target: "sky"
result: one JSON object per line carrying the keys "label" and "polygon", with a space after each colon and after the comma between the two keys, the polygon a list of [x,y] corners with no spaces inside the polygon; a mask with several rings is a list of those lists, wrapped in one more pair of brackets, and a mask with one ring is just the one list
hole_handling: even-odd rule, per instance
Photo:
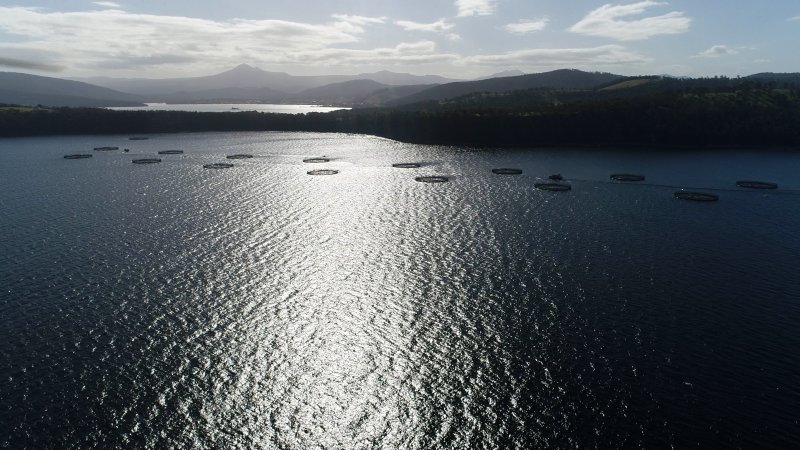
{"label": "sky", "polygon": [[12,1],[0,0],[0,70],[61,77],[109,76],[159,78],[215,74],[244,63],[266,70],[287,72],[294,75],[352,74],[385,70],[467,79],[512,69],[532,73],[564,68],[609,72],[625,75],[664,74],[679,76],[746,75],[761,72],[800,72],[800,0],[773,0],[758,2],[751,0],[639,0],[614,2],[587,0],[291,0],[135,0],[101,1],[71,0]]}

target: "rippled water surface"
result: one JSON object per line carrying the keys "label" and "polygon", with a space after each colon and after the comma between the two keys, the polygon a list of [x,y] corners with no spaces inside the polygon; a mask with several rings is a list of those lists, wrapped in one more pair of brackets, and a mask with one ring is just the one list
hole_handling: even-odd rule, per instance
{"label": "rippled water surface", "polygon": [[208,104],[204,103],[192,104],[147,103],[146,106],[128,107],[110,107],[106,109],[125,111],[177,111],[200,112],[231,112],[254,111],[271,113],[302,114],[313,112],[328,112],[350,108],[320,106],[320,105],[265,104],[252,103],[238,104]]}
{"label": "rippled water surface", "polygon": [[[0,448],[376,448],[797,447],[800,443],[800,271],[800,154],[762,151],[673,153],[639,151],[480,149],[415,146],[364,136],[274,133],[156,135],[143,142],[112,136],[0,139]],[[718,203],[694,203],[674,199],[672,186],[720,189]],[[573,185],[570,192],[536,191],[537,179],[559,171]],[[781,184],[774,193],[736,190],[736,179],[764,179]],[[645,173],[648,185],[609,183],[611,172]],[[163,155],[161,164],[135,165],[130,160],[182,148],[184,155]],[[413,181],[424,175],[445,175],[449,183],[428,184]],[[497,167],[521,168],[522,176],[494,175]],[[91,151],[105,145],[131,148],[129,153]],[[210,171],[202,165],[232,161],[234,168]],[[90,159],[64,160],[64,153],[93,153]],[[314,169],[339,170],[332,176],[307,176]],[[253,153],[253,159],[226,160],[226,154]],[[301,160],[324,155],[331,162],[311,164]],[[422,163],[421,168],[392,168],[402,162]]]}

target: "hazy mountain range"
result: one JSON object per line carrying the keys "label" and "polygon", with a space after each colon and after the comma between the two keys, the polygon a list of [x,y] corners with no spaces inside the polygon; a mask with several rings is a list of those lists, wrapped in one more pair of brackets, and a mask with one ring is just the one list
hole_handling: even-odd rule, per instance
{"label": "hazy mountain range", "polygon": [[85,83],[75,81],[10,72],[0,72],[0,103],[28,105],[41,104],[51,106],[87,106],[91,107],[112,106],[132,106],[141,104],[141,98],[135,95]]}
{"label": "hazy mountain range", "polygon": [[[68,80],[18,73],[0,72],[0,103],[29,105],[66,106],[129,106],[152,102],[183,103],[307,103],[362,107],[381,106],[396,106],[443,100],[481,93],[506,93],[545,88],[561,90],[591,90],[621,82],[621,86],[637,85],[636,78],[611,74],[567,69],[535,74],[524,74],[518,71],[510,70],[472,81],[453,80],[433,75],[422,76],[384,71],[354,75],[312,76],[295,76],[280,72],[268,72],[243,64],[233,69],[215,75],[189,78],[156,79],[99,77],[79,80]],[[749,78],[785,83],[800,84],[800,74],[765,74],[753,75]]]}
{"label": "hazy mountain range", "polygon": [[299,93],[303,91],[335,83],[359,80],[368,80],[388,85],[440,84],[456,81],[433,75],[421,76],[384,71],[354,75],[310,76],[294,76],[286,73],[265,71],[242,63],[233,69],[215,75],[189,78],[155,79],[129,79],[98,77],[77,80],[100,86],[146,97],[153,95],[173,94],[181,92],[191,92],[226,89],[234,87],[249,89],[269,88],[285,95]]}

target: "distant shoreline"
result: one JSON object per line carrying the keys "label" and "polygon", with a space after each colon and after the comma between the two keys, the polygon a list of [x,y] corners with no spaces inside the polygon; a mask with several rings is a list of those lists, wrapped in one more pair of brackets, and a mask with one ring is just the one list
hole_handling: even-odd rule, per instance
{"label": "distant shoreline", "polygon": [[30,109],[0,108],[0,137],[75,135],[128,135],[161,133],[270,131],[352,133],[376,136],[416,144],[501,148],[519,147],[530,148],[628,148],[676,150],[758,148],[778,148],[793,151],[800,149],[800,107],[794,103],[762,112],[747,105],[721,108],[714,104],[664,105],[646,99],[639,103],[632,101],[547,107],[534,111],[474,110],[440,111],[381,109],[356,109],[325,113],[289,114],[246,111],[224,112],[145,111],[118,111],[96,108],[52,108]]}

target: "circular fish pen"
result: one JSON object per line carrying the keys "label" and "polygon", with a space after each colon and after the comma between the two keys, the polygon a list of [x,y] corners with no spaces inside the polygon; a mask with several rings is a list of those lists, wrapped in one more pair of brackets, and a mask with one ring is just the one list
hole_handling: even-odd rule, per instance
{"label": "circular fish pen", "polygon": [[137,164],[152,164],[159,163],[163,160],[156,158],[143,158],[141,159],[136,159],[132,160],[132,163]]}
{"label": "circular fish pen", "polygon": [[330,162],[330,159],[326,158],[308,158],[303,160],[304,163],[325,163]]}
{"label": "circular fish pen", "polygon": [[338,170],[328,169],[319,169],[317,170],[312,170],[307,172],[308,175],[334,175],[339,173],[339,171]]}
{"label": "circular fish pen", "polygon": [[534,183],[534,187],[541,190],[551,191],[558,192],[569,191],[571,190],[571,186],[567,184],[557,183]]}
{"label": "circular fish pen", "polygon": [[674,197],[680,199],[693,201],[706,202],[713,202],[719,200],[719,196],[715,194],[699,192],[682,191],[678,191],[674,193]]}
{"label": "circular fish pen", "polygon": [[242,159],[248,159],[253,158],[253,154],[236,154],[232,155],[226,156],[227,159],[237,160]]}
{"label": "circular fish pen", "polygon": [[420,177],[415,177],[415,181],[419,182],[428,183],[441,183],[448,182],[450,178],[443,176],[418,176]]}
{"label": "circular fish pen", "polygon": [[119,148],[120,147],[112,146],[105,146],[103,147],[95,147],[94,150],[97,151],[109,151],[118,150]]}
{"label": "circular fish pen", "polygon": [[64,155],[64,159],[71,159],[69,160],[76,159],[83,159],[90,158],[94,155],[88,154],[67,154],[69,155]]}
{"label": "circular fish pen", "polygon": [[182,150],[161,150],[163,151],[159,151],[158,154],[163,155],[173,155],[182,154],[185,152]]}
{"label": "circular fish pen", "polygon": [[609,176],[612,180],[616,181],[631,182],[645,181],[645,176],[636,174],[613,174]]}
{"label": "circular fish pen", "polygon": [[778,183],[760,181],[744,180],[740,180],[735,183],[739,187],[754,189],[778,189]]}
{"label": "circular fish pen", "polygon": [[393,166],[391,167],[398,168],[402,168],[406,169],[413,168],[420,168],[422,164],[416,163],[396,163],[391,165]]}
{"label": "circular fish pen", "polygon": [[492,173],[500,175],[520,175],[524,172],[520,169],[508,168],[495,168],[497,169],[492,169]]}
{"label": "circular fish pen", "polygon": [[234,165],[229,163],[210,163],[212,164],[207,164],[203,165],[203,168],[208,169],[226,169],[234,167]]}

